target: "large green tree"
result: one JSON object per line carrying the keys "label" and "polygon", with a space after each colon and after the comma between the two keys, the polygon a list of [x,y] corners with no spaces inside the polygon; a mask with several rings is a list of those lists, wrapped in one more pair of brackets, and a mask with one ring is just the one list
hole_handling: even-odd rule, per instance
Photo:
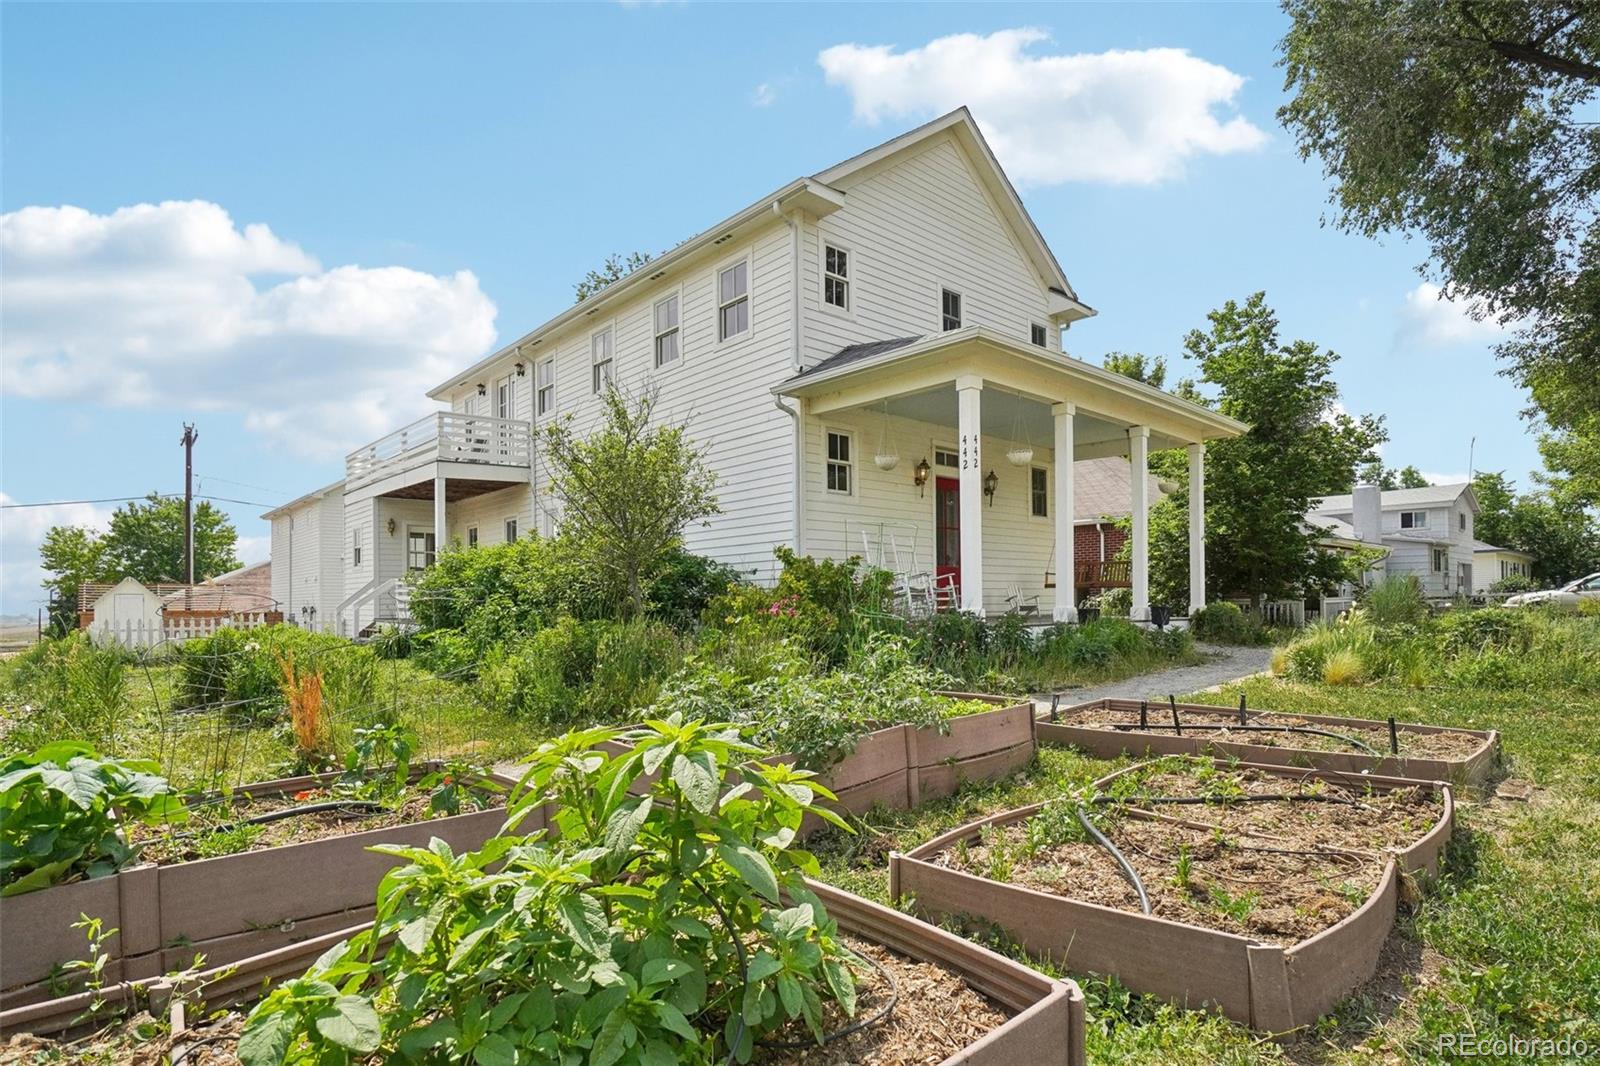
{"label": "large green tree", "polygon": [[[1278,321],[1261,292],[1241,304],[1231,300],[1208,316],[1209,329],[1192,331],[1185,340],[1186,358],[1194,360],[1216,409],[1251,426],[1242,437],[1212,442],[1206,451],[1207,595],[1243,595],[1255,602],[1326,589],[1349,576],[1342,559],[1318,549],[1319,532],[1302,527],[1311,499],[1351,484],[1357,466],[1376,460],[1376,449],[1387,437],[1381,418],[1352,416],[1337,406],[1338,390],[1331,373],[1338,356],[1307,341],[1282,342]],[[1182,608],[1187,601],[1187,486],[1182,479],[1179,490],[1154,508],[1151,520],[1151,588],[1153,600]],[[1173,453],[1152,464],[1166,472],[1167,461],[1182,463],[1181,453]]]}
{"label": "large green tree", "polygon": [[1600,495],[1600,182],[1600,127],[1593,111],[1600,88],[1600,5],[1590,0],[1283,0],[1292,24],[1280,47],[1291,99],[1278,113],[1305,157],[1319,157],[1330,179],[1339,224],[1358,233],[1416,233],[1427,242],[1446,293],[1517,329],[1498,349],[1510,376],[1529,390],[1548,429],[1547,462],[1595,501]]}
{"label": "large green tree", "polygon": [[604,422],[585,435],[577,434],[569,417],[548,426],[542,432],[544,456],[551,469],[550,491],[562,500],[561,531],[591,569],[613,585],[611,590],[629,618],[644,612],[646,579],[673,550],[680,547],[686,527],[720,512],[715,496],[716,478],[684,426],[653,421],[656,394],[649,390],[633,398],[613,384],[604,395]]}
{"label": "large green tree", "polygon": [[[115,511],[104,534],[80,526],[56,526],[47,532],[40,549],[41,563],[48,575],[43,585],[52,595],[52,617],[60,624],[71,620],[76,610],[77,589],[84,583],[119,581],[130,577],[147,584],[182,582],[185,578],[183,501],[152,493],[143,501],[129,502]],[[236,555],[237,533],[225,514],[204,500],[194,507],[195,577],[200,580],[231,571],[241,565]]]}
{"label": "large green tree", "polygon": [[624,256],[616,254],[609,255],[599,269],[590,269],[575,286],[575,302],[579,303],[632,273],[649,262],[653,257],[651,253],[634,251]]}
{"label": "large green tree", "polygon": [[1503,472],[1479,472],[1472,483],[1481,510],[1473,525],[1477,539],[1502,547],[1524,551],[1534,556],[1534,577],[1543,584],[1557,585],[1600,569],[1600,523],[1584,509],[1566,505],[1542,491],[1519,494]]}

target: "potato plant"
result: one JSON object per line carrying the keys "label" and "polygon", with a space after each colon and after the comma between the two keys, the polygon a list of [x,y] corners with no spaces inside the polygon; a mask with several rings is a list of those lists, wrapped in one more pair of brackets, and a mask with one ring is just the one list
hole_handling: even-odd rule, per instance
{"label": "potato plant", "polygon": [[[340,1063],[368,1055],[405,1062],[653,1064],[749,1061],[758,1044],[778,1030],[800,1025],[821,1043],[826,1002],[855,1013],[854,961],[818,900],[805,889],[803,875],[818,870],[814,856],[791,845],[806,813],[843,825],[814,801],[831,796],[800,769],[737,761],[755,753],[732,727],[673,717],[629,731],[595,729],[567,734],[542,746],[512,797],[504,831],[478,851],[456,856],[438,839],[425,848],[379,848],[407,861],[381,882],[373,929],[331,949],[301,978],[278,986],[252,1011],[238,1050],[246,1066]],[[521,826],[539,810],[549,811],[550,829],[520,833]],[[633,745],[624,755],[608,756],[595,746],[620,737]],[[653,774],[646,795],[628,789]]]}

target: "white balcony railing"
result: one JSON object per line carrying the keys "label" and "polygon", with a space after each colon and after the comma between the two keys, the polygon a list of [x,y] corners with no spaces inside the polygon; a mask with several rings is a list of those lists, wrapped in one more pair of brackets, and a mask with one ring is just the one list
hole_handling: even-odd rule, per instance
{"label": "white balcony railing", "polygon": [[370,483],[393,474],[434,461],[517,467],[528,467],[532,454],[531,427],[526,421],[448,412],[439,412],[419,420],[347,455],[347,489]]}

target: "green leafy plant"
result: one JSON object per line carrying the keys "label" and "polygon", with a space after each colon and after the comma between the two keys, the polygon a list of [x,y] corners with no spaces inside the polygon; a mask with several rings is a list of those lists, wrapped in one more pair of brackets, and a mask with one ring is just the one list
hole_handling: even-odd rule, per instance
{"label": "green leafy plant", "polygon": [[[238,1049],[245,1066],[345,1063],[357,1055],[416,1061],[471,1061],[488,1066],[529,1061],[597,1064],[750,1061],[758,1041],[797,1024],[822,1041],[826,1001],[854,1014],[856,962],[802,876],[817,869],[815,857],[791,845],[807,813],[844,826],[815,800],[832,798],[801,769],[736,762],[754,753],[732,726],[673,717],[627,732],[606,728],[570,733],[540,747],[510,804],[505,831],[478,851],[456,856],[444,843],[376,849],[407,861],[380,884],[374,928],[330,950],[302,977],[272,990],[251,1013]],[[540,811],[550,813],[551,831],[518,832]],[[595,745],[626,740],[626,754],[608,756]],[[648,780],[645,795],[629,789]]]}
{"label": "green leafy plant", "polygon": [[83,876],[92,878],[109,875],[125,864],[134,853],[122,830],[123,823],[137,820],[151,824],[182,822],[188,810],[152,761],[101,759],[90,746],[74,742],[59,742],[0,762],[0,896],[17,895]]}

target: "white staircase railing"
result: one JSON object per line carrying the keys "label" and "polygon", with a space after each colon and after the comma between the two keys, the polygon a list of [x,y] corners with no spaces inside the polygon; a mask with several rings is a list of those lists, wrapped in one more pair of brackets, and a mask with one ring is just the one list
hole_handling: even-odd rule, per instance
{"label": "white staircase railing", "polygon": [[342,601],[337,609],[338,631],[341,636],[358,637],[367,625],[383,620],[404,623],[411,621],[409,610],[411,591],[409,584],[402,578],[375,579]]}

